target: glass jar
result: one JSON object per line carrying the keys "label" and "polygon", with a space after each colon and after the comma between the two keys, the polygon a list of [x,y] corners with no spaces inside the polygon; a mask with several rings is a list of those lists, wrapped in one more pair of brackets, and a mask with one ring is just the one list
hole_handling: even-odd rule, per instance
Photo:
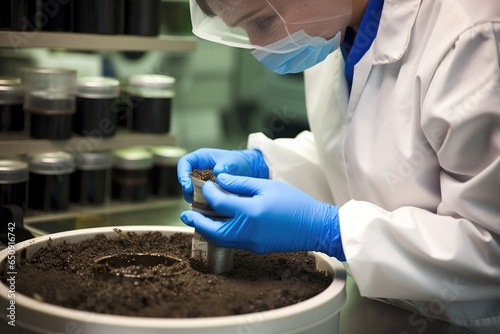
{"label": "glass jar", "polygon": [[24,128],[24,122],[23,99],[24,96],[23,91],[20,86],[20,79],[11,77],[0,77],[0,131],[4,131],[8,132],[13,131],[22,131]]}
{"label": "glass jar", "polygon": [[[7,205],[14,205],[24,210],[26,207],[26,197],[27,185],[29,177],[29,171],[27,162],[16,160],[7,159],[5,160],[0,160],[0,207],[3,208]],[[2,224],[5,221],[1,220]]]}
{"label": "glass jar", "polygon": [[29,173],[28,208],[35,210],[42,210],[46,211],[53,210],[63,210],[67,209],[69,205],[70,187],[70,176],[74,171],[74,161],[71,154],[64,152],[50,152],[32,155],[29,160]]}
{"label": "glass jar", "polygon": [[181,157],[188,153],[185,149],[173,146],[161,146],[159,147],[151,147],[149,149],[153,156],[154,164],[149,176],[151,194],[160,197],[174,197],[182,195],[182,188],[178,181],[177,168],[177,163]]}
{"label": "glass jar", "polygon": [[74,119],[74,131],[79,134],[85,136],[98,134],[103,138],[115,136],[117,126],[118,108],[118,100],[120,92],[119,80],[103,77],[84,77],[77,80],[76,113]]}
{"label": "glass jar", "polygon": [[125,34],[134,35],[156,36],[159,34],[160,26],[159,22],[160,14],[160,0],[150,0],[146,1],[142,0],[125,0],[125,21],[124,30]]}
{"label": "glass jar", "polygon": [[72,30],[71,24],[72,16],[71,10],[72,0],[40,0],[40,5],[39,24],[40,30],[47,31],[59,31],[68,32]]}
{"label": "glass jar", "polygon": [[127,148],[113,151],[112,185],[112,198],[122,201],[141,201],[146,200],[149,194],[148,189],[148,174],[153,165],[153,156],[147,149],[141,148]]}
{"label": "glass jar", "polygon": [[33,138],[61,140],[70,138],[72,133],[72,120],[75,112],[76,98],[76,70],[40,68],[27,68],[22,70],[22,86],[25,92],[24,103],[24,110],[30,114],[30,133]]}
{"label": "glass jar", "polygon": [[[40,4],[38,0],[5,0],[11,3],[11,18],[12,30],[23,31],[34,31],[38,30],[39,23],[40,17]],[[6,10],[3,8],[4,4],[2,4],[2,10]],[[6,2],[4,0],[2,3]]]}
{"label": "glass jar", "polygon": [[73,0],[73,29],[75,32],[95,34],[123,34],[124,30],[124,0]]}
{"label": "glass jar", "polygon": [[70,177],[70,198],[71,202],[82,204],[102,204],[108,201],[110,192],[111,178],[112,156],[111,152],[89,152],[80,154],[75,160],[76,170]]}
{"label": "glass jar", "polygon": [[12,0],[6,0],[2,5],[2,9],[0,12],[0,30],[13,30],[12,15]]}
{"label": "glass jar", "polygon": [[170,119],[172,99],[176,96],[174,90],[175,78],[163,75],[134,75],[129,78],[129,82],[128,89],[133,102],[132,119],[132,130],[145,133],[168,133],[170,130]]}
{"label": "glass jar", "polygon": [[20,242],[33,237],[24,227],[23,223],[26,204],[27,186],[29,175],[28,164],[23,161],[7,159],[0,161],[0,249],[5,248],[13,240],[8,236],[15,235],[16,242]]}

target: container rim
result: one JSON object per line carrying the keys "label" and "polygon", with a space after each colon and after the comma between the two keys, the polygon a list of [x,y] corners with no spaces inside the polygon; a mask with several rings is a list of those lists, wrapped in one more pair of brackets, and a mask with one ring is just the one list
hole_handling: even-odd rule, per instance
{"label": "container rim", "polygon": [[[140,329],[154,333],[159,333],[159,330],[185,330],[189,329],[200,330],[207,330],[248,324],[252,321],[258,322],[269,321],[289,321],[300,315],[310,320],[308,324],[321,321],[338,313],[345,303],[346,299],[346,271],[343,264],[336,259],[317,252],[310,252],[318,261],[318,269],[329,271],[334,277],[330,286],[319,294],[309,299],[299,303],[272,310],[240,315],[200,318],[155,318],[109,315],[75,310],[41,302],[21,294],[16,294],[16,306],[24,308],[23,313],[33,315],[43,315],[45,323],[58,320],[68,323],[70,321],[83,326],[102,326],[107,330],[122,329],[127,333],[132,333]],[[176,233],[183,233],[194,234],[194,229],[190,227],[146,225],[142,226],[111,226],[68,231],[42,236],[16,244],[16,253],[18,257],[27,248],[37,246],[43,247],[47,242],[61,242],[65,240],[77,242],[90,238],[98,234],[104,234],[108,237],[118,237],[112,228],[118,228],[125,232],[145,233],[155,231],[168,235]],[[10,303],[7,298],[9,290],[4,283],[0,281],[0,303],[2,307]],[[9,248],[0,251],[0,268],[4,266],[8,256]],[[27,327],[36,326],[40,331],[42,325],[27,321],[26,325],[17,315],[15,321]],[[327,305],[332,303],[332,296],[335,296],[334,305]],[[323,305],[324,309],[316,309]]]}

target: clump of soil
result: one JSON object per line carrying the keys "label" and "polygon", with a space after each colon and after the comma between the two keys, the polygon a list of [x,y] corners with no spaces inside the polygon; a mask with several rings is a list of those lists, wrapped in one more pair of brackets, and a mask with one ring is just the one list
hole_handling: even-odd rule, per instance
{"label": "clump of soil", "polygon": [[[207,203],[203,197],[201,190],[197,190],[195,185],[193,201],[192,206],[194,208],[203,210],[205,214],[212,216],[219,216],[211,206]],[[202,170],[194,169],[190,174],[191,177],[202,181],[212,181],[217,184],[216,176],[211,169],[206,169]]]}
{"label": "clump of soil", "polygon": [[[88,240],[77,243],[62,243],[42,248],[31,257],[22,259],[18,265],[16,280],[17,292],[45,302],[73,309],[107,314],[148,317],[185,318],[212,317],[243,314],[270,310],[298,303],[319,294],[331,284],[333,277],[328,273],[320,272],[316,270],[314,257],[305,252],[268,254],[260,255],[238,250],[235,253],[233,270],[229,273],[220,275],[203,273],[193,269],[190,263],[191,245],[192,236],[188,234],[177,234],[167,237],[158,232],[151,232],[143,235],[128,233],[129,238],[116,238],[110,239],[103,235],[98,235]],[[96,276],[93,266],[95,260],[103,256],[117,254],[135,253],[167,254],[175,258],[181,259],[186,268],[174,276],[165,274],[159,267],[155,275],[150,275],[145,279],[125,279]],[[6,271],[1,271],[0,278],[5,284],[7,278]]]}
{"label": "clump of soil", "polygon": [[217,183],[216,179],[216,175],[212,172],[214,171],[210,169],[198,170],[196,169],[191,172],[190,176],[203,181],[212,181],[215,183]]}

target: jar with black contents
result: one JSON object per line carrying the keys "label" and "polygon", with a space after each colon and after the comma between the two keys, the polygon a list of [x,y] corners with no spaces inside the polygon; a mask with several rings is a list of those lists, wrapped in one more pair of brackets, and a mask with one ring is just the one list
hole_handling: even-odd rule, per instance
{"label": "jar with black contents", "polygon": [[24,215],[26,207],[27,191],[27,187],[29,176],[28,164],[23,161],[15,159],[5,159],[0,161],[0,249],[6,248],[8,244],[12,243],[14,234],[15,236],[15,242],[21,242],[35,237],[24,227]]}
{"label": "jar with black contents", "polygon": [[[41,11],[40,2],[37,0],[7,0],[7,2],[10,2],[11,10],[11,20],[12,30],[23,31],[35,31],[39,29],[40,17]],[[2,3],[2,11],[6,10],[3,8],[5,0]]]}
{"label": "jar with black contents", "polygon": [[63,210],[67,209],[69,205],[70,187],[70,176],[74,171],[74,161],[71,154],[64,152],[50,152],[32,155],[29,160],[29,173],[28,208],[34,210],[41,210],[45,211],[56,210]]}
{"label": "jar with black contents", "polygon": [[28,112],[30,116],[30,133],[33,138],[61,140],[70,138],[72,133],[72,124],[76,106],[76,70],[41,68],[27,68],[22,70],[22,86],[25,92],[24,103],[24,110]]}
{"label": "jar with black contents", "polygon": [[[23,161],[11,159],[6,159],[4,160],[0,160],[0,207],[2,211],[8,207],[15,206],[24,211],[26,207],[27,189],[29,174],[28,164]],[[3,219],[0,219],[1,224],[5,222]]]}
{"label": "jar with black contents", "polygon": [[94,34],[123,34],[124,30],[124,0],[73,0],[73,12],[72,16],[73,22],[73,30],[76,32]]}
{"label": "jar with black contents", "polygon": [[148,198],[149,193],[148,188],[148,174],[153,165],[153,156],[147,149],[139,148],[129,148],[127,149],[114,150],[113,154],[112,183],[112,198],[121,201],[142,201]]}
{"label": "jar with black contents", "polygon": [[11,30],[13,29],[12,18],[12,0],[6,0],[2,5],[2,9],[0,12],[0,30]]}
{"label": "jar with black contents", "polygon": [[174,88],[175,78],[163,75],[134,75],[129,78],[129,82],[128,89],[133,102],[132,119],[132,130],[145,133],[168,133],[170,129],[170,120],[172,101],[175,95]]}
{"label": "jar with black contents", "polygon": [[173,146],[162,146],[158,147],[154,147],[148,148],[153,155],[154,165],[150,173],[150,188],[152,195],[163,197],[176,197],[182,195],[182,189],[178,181],[177,168],[177,163],[181,157],[188,153],[185,149]]}
{"label": "jar with black contents", "polygon": [[119,81],[113,78],[99,77],[83,77],[78,79],[77,84],[76,111],[74,119],[74,131],[82,136],[97,135],[104,138],[114,136],[116,132],[118,112],[118,100],[120,92]]}
{"label": "jar with black contents", "polygon": [[38,23],[40,27],[40,30],[47,31],[71,31],[72,29],[71,25],[72,15],[71,10],[72,0],[39,0],[40,11]]}
{"label": "jar with black contents", "polygon": [[71,202],[82,204],[102,204],[108,201],[110,193],[111,179],[112,156],[111,152],[87,152],[75,157],[75,162],[76,168],[74,173],[70,177],[70,198]]}
{"label": "jar with black contents", "polygon": [[24,96],[23,91],[20,86],[20,78],[0,77],[0,132],[21,131],[24,129],[24,121],[23,100]]}
{"label": "jar with black contents", "polygon": [[160,14],[160,0],[125,0],[125,26],[124,24],[125,34],[133,35],[156,36],[159,34],[160,26],[159,22]]}

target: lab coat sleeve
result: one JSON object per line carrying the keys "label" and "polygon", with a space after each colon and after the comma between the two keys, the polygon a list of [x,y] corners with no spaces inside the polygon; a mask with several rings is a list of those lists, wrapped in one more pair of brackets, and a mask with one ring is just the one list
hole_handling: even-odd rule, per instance
{"label": "lab coat sleeve", "polygon": [[363,296],[372,297],[417,300],[469,301],[484,300],[500,300],[500,54],[500,23],[486,23],[472,27],[462,33],[454,44],[437,64],[427,90],[421,91],[421,126],[439,161],[441,201],[435,212],[415,207],[402,207],[391,212],[382,209],[370,203],[350,200],[340,210],[341,235],[348,264]]}
{"label": "lab coat sleeve", "polygon": [[262,133],[255,133],[250,135],[248,141],[248,149],[257,149],[261,151],[269,168],[270,174],[270,179],[277,180],[287,183],[307,193],[320,201],[328,203],[333,203],[332,195],[320,164],[314,139],[312,135],[309,131],[303,131],[294,138],[279,138],[273,140],[267,137]]}

